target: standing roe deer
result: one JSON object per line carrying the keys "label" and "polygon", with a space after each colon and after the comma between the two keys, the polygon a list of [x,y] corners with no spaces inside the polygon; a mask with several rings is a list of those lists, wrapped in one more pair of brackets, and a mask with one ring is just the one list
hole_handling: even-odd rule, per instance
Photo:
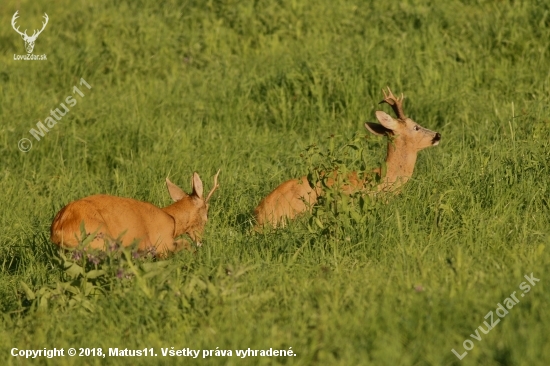
{"label": "standing roe deer", "polygon": [[[376,111],[376,116],[380,124],[365,122],[366,129],[377,136],[388,136],[386,164],[386,173],[377,187],[377,191],[397,191],[399,187],[406,183],[413,173],[418,151],[428,147],[438,145],[442,136],[439,133],[423,128],[404,114],[402,106],[403,96],[396,98],[388,87],[388,94],[383,90],[384,98],[380,103],[386,103],[390,105],[397,116],[397,120],[382,111]],[[254,212],[258,229],[268,223],[275,228],[280,225],[284,225],[287,220],[292,219],[297,215],[306,211],[317,202],[318,197],[323,193],[320,184],[313,188],[310,185],[306,176],[299,179],[294,179],[284,182],[262,200]],[[351,172],[348,176],[348,184],[341,187],[345,194],[350,194],[355,191],[366,190],[365,184],[367,180],[358,178],[357,172]],[[327,186],[334,184],[334,179],[330,178],[327,182]],[[381,176],[381,167],[373,171]],[[334,176],[338,172],[332,172]]]}
{"label": "standing roe deer", "polygon": [[149,203],[127,198],[105,195],[94,195],[71,202],[58,212],[51,226],[51,241],[61,247],[70,248],[77,247],[82,239],[80,226],[83,221],[86,234],[97,233],[89,245],[91,249],[105,249],[105,239],[114,240],[120,237],[123,246],[130,246],[135,239],[140,240],[138,250],[150,250],[158,256],[163,257],[170,252],[176,252],[185,247],[190,248],[190,243],[183,239],[175,239],[185,233],[195,242],[197,246],[201,246],[200,240],[207,220],[208,202],[214,192],[219,186],[217,181],[219,170],[214,178],[214,185],[205,200],[203,196],[203,184],[198,174],[193,172],[192,183],[192,194],[188,195],[166,177],[167,188],[171,197],[175,203],[161,209]]}

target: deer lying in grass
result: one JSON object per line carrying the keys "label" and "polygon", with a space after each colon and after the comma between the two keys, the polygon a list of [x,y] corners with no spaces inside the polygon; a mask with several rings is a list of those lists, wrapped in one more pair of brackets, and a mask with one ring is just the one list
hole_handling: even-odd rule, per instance
{"label": "deer lying in grass", "polygon": [[203,184],[198,174],[194,173],[192,179],[192,193],[188,195],[166,177],[167,188],[171,197],[175,203],[161,209],[149,203],[127,198],[105,195],[94,195],[71,202],[58,212],[51,226],[51,241],[61,247],[68,248],[77,247],[82,240],[81,235],[81,224],[83,223],[87,234],[95,233],[95,237],[89,245],[91,248],[105,250],[105,240],[112,241],[119,238],[124,246],[129,246],[137,239],[139,243],[138,251],[152,251],[156,256],[164,257],[171,252],[176,252],[184,248],[190,249],[190,243],[183,239],[175,239],[179,236],[186,234],[195,242],[197,246],[201,246],[200,239],[207,221],[208,203],[213,193],[219,186],[217,181],[219,170],[214,178],[214,185],[205,200],[203,196]]}
{"label": "deer lying in grass", "polygon": [[[390,105],[397,116],[397,120],[382,111],[377,111],[376,116],[380,124],[365,122],[366,129],[375,135],[388,137],[386,164],[386,173],[377,187],[376,191],[390,191],[395,192],[412,176],[418,152],[425,148],[438,145],[442,136],[439,133],[423,128],[404,114],[402,105],[403,97],[395,98],[388,86],[388,92],[383,91],[384,99],[379,103],[386,103]],[[268,224],[274,228],[285,224],[287,220],[292,219],[297,215],[306,211],[317,202],[318,197],[323,193],[319,183],[316,187],[311,187],[306,176],[299,179],[295,179],[284,182],[262,200],[254,212],[257,224],[256,230]],[[357,191],[368,190],[366,179],[359,179],[357,172],[351,172],[348,176],[348,183],[341,188],[344,193],[349,194]],[[326,184],[330,187],[334,184],[334,179],[329,177]],[[381,168],[376,168],[374,172],[381,176]],[[332,172],[334,177],[337,172]]]}

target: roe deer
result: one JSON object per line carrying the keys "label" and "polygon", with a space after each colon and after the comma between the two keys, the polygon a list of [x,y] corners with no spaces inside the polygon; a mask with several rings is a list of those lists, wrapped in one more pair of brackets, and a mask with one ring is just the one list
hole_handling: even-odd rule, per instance
{"label": "roe deer", "polygon": [[[377,191],[389,191],[396,192],[400,186],[406,183],[413,173],[418,151],[428,147],[438,145],[442,136],[439,133],[423,128],[404,114],[402,105],[403,95],[397,99],[388,87],[388,92],[383,90],[384,98],[379,104],[384,102],[390,105],[397,116],[397,120],[382,111],[376,111],[376,116],[380,124],[365,122],[365,128],[376,136],[388,136],[386,164],[386,173],[377,187]],[[323,193],[320,184],[313,188],[309,184],[306,176],[299,179],[294,179],[284,182],[262,200],[254,212],[256,220],[256,229],[268,224],[275,228],[280,225],[284,225],[287,220],[292,219],[297,215],[306,211],[317,202],[318,197]],[[351,172],[348,176],[348,184],[342,187],[342,191],[347,194],[368,189],[365,185],[367,180],[358,178],[357,172]],[[327,186],[332,186],[334,179],[330,178],[327,182]],[[374,172],[381,176],[381,168],[376,168]],[[333,175],[338,173],[333,171]]]}
{"label": "roe deer", "polygon": [[139,251],[150,250],[157,256],[164,257],[170,252],[176,252],[185,247],[190,250],[190,243],[183,239],[175,239],[179,236],[186,234],[195,242],[197,246],[201,246],[200,239],[207,221],[208,203],[213,193],[219,186],[217,181],[219,170],[214,178],[214,185],[205,200],[203,196],[203,184],[198,174],[193,172],[192,183],[192,193],[188,195],[166,177],[167,188],[172,199],[175,203],[161,209],[149,203],[127,198],[105,195],[94,195],[71,202],[58,212],[51,226],[51,241],[57,245],[66,248],[77,247],[82,239],[80,226],[83,221],[86,234],[96,233],[89,246],[95,249],[104,249],[106,239],[111,241],[120,237],[123,246],[130,246],[135,239],[139,240]]}

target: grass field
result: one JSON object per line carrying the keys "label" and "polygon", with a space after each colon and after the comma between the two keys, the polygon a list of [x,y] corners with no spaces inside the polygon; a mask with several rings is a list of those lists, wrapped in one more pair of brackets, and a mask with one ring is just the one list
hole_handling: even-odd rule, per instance
{"label": "grass field", "polygon": [[[360,1],[356,0],[198,1],[57,1],[4,1],[0,7],[0,266],[0,359],[2,364],[169,364],[177,362],[193,365],[550,365],[550,274],[550,3],[546,1]],[[212,198],[203,247],[194,254],[182,251],[165,261],[112,259],[99,265],[104,274],[97,276],[93,263],[87,263],[80,275],[66,269],[49,238],[49,227],[56,212],[72,200],[98,193],[131,197],[162,206],[171,203],[163,181],[166,176],[189,192],[192,172],[197,170],[209,190],[216,170],[221,169],[220,188]],[[309,145],[337,149],[356,137],[360,149],[343,159],[351,168],[372,169],[385,159],[386,140],[368,135],[362,124],[383,109],[381,88],[405,93],[405,112],[424,127],[442,133],[441,145],[420,152],[413,179],[391,200],[352,208],[357,215],[335,214],[320,209],[275,232],[252,234],[252,211],[259,201],[282,181],[309,173],[312,164],[300,157]],[[29,359],[11,356],[12,349],[56,348],[154,349],[158,357],[70,357]],[[36,41],[34,55],[47,54],[47,61],[15,61],[13,54],[26,54],[23,41],[9,25],[16,9],[21,30],[39,28],[45,11],[50,22]],[[78,103],[38,141],[28,132],[72,95]],[[162,349],[232,350],[232,356],[169,357],[160,350]],[[238,357],[235,350],[293,350],[295,357]],[[495,311],[515,290],[519,302],[501,320]],[[500,322],[486,335],[480,330],[491,311]],[[519,288],[531,273],[540,281],[527,293]],[[17,142],[26,137],[33,143],[31,151],[21,152]]]}

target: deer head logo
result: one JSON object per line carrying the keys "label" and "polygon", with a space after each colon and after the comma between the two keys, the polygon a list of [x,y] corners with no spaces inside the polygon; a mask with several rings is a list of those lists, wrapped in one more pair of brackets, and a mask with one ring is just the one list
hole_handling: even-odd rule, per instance
{"label": "deer head logo", "polygon": [[45,28],[48,22],[48,17],[46,12],[44,16],[45,21],[41,30],[34,30],[33,34],[29,37],[26,33],[26,29],[24,32],[19,31],[19,27],[16,28],[16,20],[18,17],[18,11],[16,11],[12,18],[11,24],[14,30],[19,34],[20,34],[25,43],[25,47],[28,54],[32,53],[33,51],[36,39]]}

